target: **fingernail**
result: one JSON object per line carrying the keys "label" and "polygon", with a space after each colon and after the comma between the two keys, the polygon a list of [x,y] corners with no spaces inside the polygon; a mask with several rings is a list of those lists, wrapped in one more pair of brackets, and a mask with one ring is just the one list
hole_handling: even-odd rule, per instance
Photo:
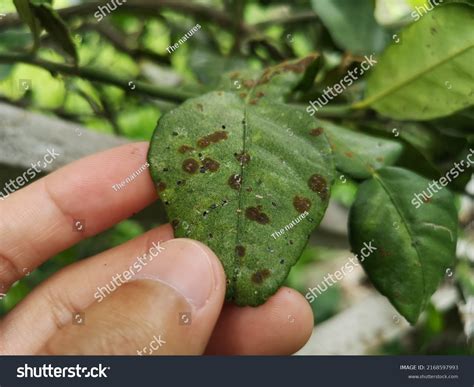
{"label": "fingernail", "polygon": [[163,250],[134,277],[134,280],[147,279],[159,281],[173,288],[198,309],[206,303],[215,287],[216,282],[210,254],[212,254],[209,250],[198,243],[188,239],[174,239],[160,244]]}

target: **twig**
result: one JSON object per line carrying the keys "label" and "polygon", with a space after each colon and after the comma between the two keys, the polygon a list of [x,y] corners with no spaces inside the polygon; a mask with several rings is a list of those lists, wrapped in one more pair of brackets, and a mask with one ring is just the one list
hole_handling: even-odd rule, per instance
{"label": "twig", "polygon": [[126,36],[121,33],[118,29],[107,23],[103,22],[104,23],[88,23],[84,24],[83,29],[94,30],[98,32],[112,44],[116,49],[125,53],[134,58],[143,58],[162,64],[169,65],[171,62],[169,56],[161,55],[150,50],[137,47],[129,47],[126,42]]}
{"label": "twig", "polygon": [[60,73],[66,75],[73,75],[91,81],[95,81],[101,83],[113,85],[126,91],[163,99],[175,102],[181,102],[196,95],[191,93],[172,88],[152,85],[131,79],[124,79],[111,74],[110,72],[88,67],[78,67],[47,61],[33,57],[29,55],[17,55],[6,53],[0,53],[0,63],[24,63],[34,65],[42,68],[54,73]]}
{"label": "twig", "polygon": [[[233,21],[233,17],[221,11],[205,6],[188,2],[172,0],[152,0],[144,1],[145,0],[134,1],[130,0],[126,3],[124,3],[113,12],[128,12],[144,16],[156,16],[162,9],[167,9],[206,20],[217,24],[223,28],[233,31],[235,27]],[[78,16],[89,16],[98,10],[98,6],[104,6],[104,1],[96,1],[66,8],[59,9],[58,12],[63,19],[67,19]],[[0,21],[0,31],[8,28],[17,26],[22,23],[17,14],[9,14]],[[249,34],[256,31],[253,27],[242,24],[239,25],[239,33]]]}
{"label": "twig", "polygon": [[271,26],[275,25],[296,24],[313,22],[319,20],[318,16],[314,12],[310,11],[302,11],[304,12],[295,13],[291,15],[287,16],[279,17],[263,21],[252,25],[251,27],[258,29],[264,29]]}

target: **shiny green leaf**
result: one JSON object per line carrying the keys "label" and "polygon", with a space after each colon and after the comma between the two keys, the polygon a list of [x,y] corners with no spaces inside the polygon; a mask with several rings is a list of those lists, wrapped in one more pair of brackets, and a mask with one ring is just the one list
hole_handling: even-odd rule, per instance
{"label": "shiny green leaf", "polygon": [[[430,181],[405,169],[388,167],[375,173],[373,178],[363,183],[360,187],[356,200],[351,209],[349,227],[352,250],[357,253],[370,243],[377,249],[364,258],[360,254],[359,259],[372,282],[379,291],[388,298],[395,307],[410,323],[414,324],[425,307],[444,276],[447,268],[452,266],[455,255],[457,236],[457,213],[454,204],[454,197],[449,190],[438,183],[439,190]],[[426,195],[425,200],[421,196],[424,191]],[[431,183],[433,189],[428,191]]]}
{"label": "shiny green leaf", "polygon": [[436,7],[420,19],[402,31],[399,38],[400,42],[389,47],[379,59],[378,63],[372,70],[368,79],[366,99],[353,107],[359,108],[372,107],[380,113],[396,119],[404,119],[423,120],[446,116],[474,104],[474,77],[473,73],[474,53],[474,8],[456,3],[441,7]]}
{"label": "shiny green leaf", "polygon": [[403,151],[403,147],[398,141],[371,136],[344,128],[327,121],[316,120],[318,126],[325,132],[333,151],[335,159],[336,166],[338,170],[356,179],[365,179],[371,176],[374,170],[380,169],[385,166],[394,164]]}
{"label": "shiny green leaf", "polygon": [[381,51],[389,40],[389,35],[377,22],[374,15],[375,5],[375,0],[359,0],[355,1],[341,0],[312,0],[312,6],[315,11],[328,29],[334,41],[342,48],[356,54],[370,54]]}

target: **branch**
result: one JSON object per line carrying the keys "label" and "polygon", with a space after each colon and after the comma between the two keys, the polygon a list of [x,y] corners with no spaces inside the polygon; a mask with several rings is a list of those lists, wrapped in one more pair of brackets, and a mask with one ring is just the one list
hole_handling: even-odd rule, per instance
{"label": "branch", "polygon": [[[223,28],[233,31],[235,27],[233,21],[233,17],[221,11],[205,6],[188,2],[172,0],[131,0],[123,4],[113,12],[128,12],[143,16],[150,16],[159,15],[161,10],[166,9],[203,19],[217,24]],[[99,6],[104,7],[104,1],[98,1],[56,10],[63,19],[68,19],[78,16],[89,16],[98,10]],[[9,14],[0,21],[0,31],[4,29],[21,25],[22,23],[17,14]],[[254,28],[241,23],[238,27],[240,33],[248,34],[256,31]]]}
{"label": "branch", "polygon": [[37,66],[47,70],[53,73],[76,76],[87,80],[116,86],[128,92],[132,92],[162,99],[175,102],[181,102],[196,95],[191,93],[167,87],[155,86],[139,81],[123,79],[113,75],[109,72],[93,68],[87,67],[82,68],[43,60],[27,55],[14,55],[6,53],[0,53],[0,63],[23,63]]}
{"label": "branch", "polygon": [[116,49],[125,53],[134,58],[143,58],[162,64],[169,65],[171,62],[169,56],[161,55],[150,50],[137,47],[129,47],[126,42],[127,41],[127,37],[121,33],[122,32],[110,24],[105,22],[103,23],[88,23],[84,24],[83,29],[92,30],[96,31],[109,41]]}
{"label": "branch", "polygon": [[291,15],[286,16],[278,17],[254,24],[251,27],[258,29],[264,29],[271,26],[276,25],[294,24],[307,23],[313,22],[319,20],[318,16],[312,11],[302,11],[304,12],[295,13]]}

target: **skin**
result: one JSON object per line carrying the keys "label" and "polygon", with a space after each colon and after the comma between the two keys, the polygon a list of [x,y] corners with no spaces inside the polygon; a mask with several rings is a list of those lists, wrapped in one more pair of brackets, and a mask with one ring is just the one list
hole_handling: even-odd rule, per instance
{"label": "skin", "polygon": [[[214,354],[264,354],[285,355],[293,353],[305,344],[312,332],[313,320],[311,309],[305,298],[292,289],[282,288],[262,306],[241,308],[224,303],[225,277],[220,262],[210,249],[196,241],[174,238],[171,226],[167,224],[152,230],[122,245],[66,267],[39,285],[0,322],[0,354],[138,354]],[[15,192],[0,203],[0,293],[6,293],[13,283],[58,253],[86,238],[98,234],[146,207],[158,199],[149,172],[143,172],[119,192],[112,189],[113,185],[121,181],[146,162],[148,143],[135,143],[112,149],[77,161]],[[97,288],[110,282],[114,275],[125,271],[158,240],[165,248],[148,267],[149,275],[123,284],[100,303],[93,297]],[[191,311],[192,324],[184,326],[176,321],[181,311]],[[79,311],[85,313],[85,325],[73,325],[73,314]],[[85,220],[85,231],[77,232],[72,227],[74,219]],[[153,337],[160,337],[160,345],[153,344],[156,350],[142,350],[152,343]],[[163,272],[177,284],[163,280]],[[202,297],[205,302],[193,300],[194,295]],[[182,291],[192,283],[193,291]],[[203,259],[190,259],[199,256]]]}

